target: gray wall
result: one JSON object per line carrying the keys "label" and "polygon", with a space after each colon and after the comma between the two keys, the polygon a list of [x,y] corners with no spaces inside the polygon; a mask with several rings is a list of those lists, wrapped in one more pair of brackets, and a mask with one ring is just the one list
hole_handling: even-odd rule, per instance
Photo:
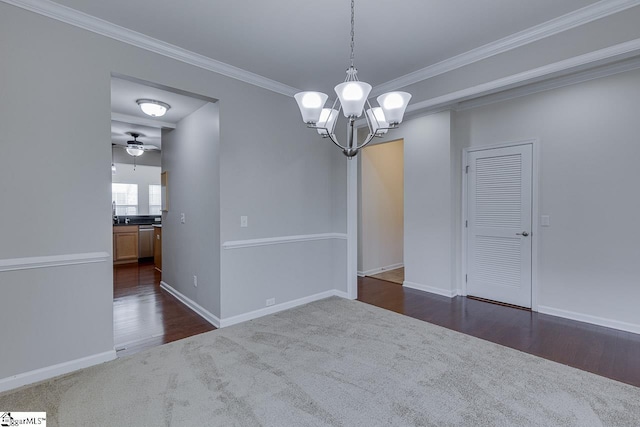
{"label": "gray wall", "polygon": [[[402,138],[404,142],[404,249],[405,283],[411,286],[444,294],[451,294],[453,287],[453,224],[454,218],[451,175],[452,148],[451,141],[451,115],[448,111],[404,121],[400,128],[389,133],[382,143]],[[358,135],[360,142],[366,135],[366,129],[361,129]]]}
{"label": "gray wall", "polygon": [[[219,150],[220,146],[219,129],[219,110],[216,104],[209,103],[180,121],[174,130],[162,130],[162,171],[168,174],[168,191],[169,211],[163,213],[162,248],[163,259],[162,280],[215,315],[220,316],[220,203]],[[198,288],[193,285],[193,275],[198,276]],[[181,213],[185,214],[185,224],[181,223]]]}
{"label": "gray wall", "polygon": [[404,207],[404,181],[403,140],[386,143],[371,145],[362,150],[360,156],[359,222],[360,228],[358,235],[358,273],[370,274],[391,267],[397,268],[403,261]]}
{"label": "gray wall", "polygon": [[[628,323],[640,328],[640,315],[637,306],[640,294],[635,266],[640,256],[640,229],[635,226],[640,208],[637,186],[640,176],[637,160],[640,156],[638,106],[640,95],[640,70],[621,74],[457,113],[455,120],[455,152],[459,163],[463,147],[476,146],[535,138],[540,139],[540,214],[551,215],[551,226],[540,228],[539,269],[539,306]],[[458,246],[460,232],[459,227],[455,241]],[[459,169],[453,173],[459,179]]]}
{"label": "gray wall", "polygon": [[[344,222],[337,219],[336,208],[346,190],[333,173],[341,173],[345,161],[335,148],[304,127],[293,99],[179,62],[0,2],[0,73],[4,83],[0,87],[0,188],[4,200],[0,215],[0,259],[106,251],[112,254],[111,189],[110,89],[111,73],[130,76],[219,100],[220,118],[221,237],[225,240],[343,231]],[[12,350],[1,359],[0,378],[113,350],[112,311],[112,267],[108,262],[0,274],[3,299],[16,302],[5,306],[0,315],[0,340],[12,341]],[[247,251],[240,255],[222,256],[221,270],[226,271],[221,286],[227,290],[230,313],[264,307],[264,301],[245,302],[245,297],[260,288],[269,294],[278,294],[279,302],[333,288],[335,281],[306,283],[297,276],[271,276],[264,270],[250,280],[241,280],[233,275],[236,270],[262,261],[264,255]],[[313,258],[304,273],[328,271],[341,265],[344,255],[331,244],[320,248],[320,255]],[[279,250],[269,247],[262,249],[285,269],[288,263]],[[295,244],[297,253],[318,255],[313,242]],[[239,215],[250,216],[250,228],[239,229]],[[24,307],[42,307],[25,320]],[[48,113],[36,115],[35,104]]]}
{"label": "gray wall", "polygon": [[640,231],[633,226],[640,208],[636,187],[640,174],[635,164],[640,152],[638,141],[640,123],[637,119],[637,101],[640,97],[640,69],[621,74],[454,113],[445,112],[407,120],[392,136],[405,138],[405,254],[406,280],[438,293],[455,293],[461,285],[461,188],[462,149],[466,147],[479,146],[537,138],[540,142],[540,215],[551,215],[551,226],[540,228],[538,279],[538,304],[541,310],[637,330],[640,326],[640,317],[635,303],[640,297],[634,266],[640,255]]}

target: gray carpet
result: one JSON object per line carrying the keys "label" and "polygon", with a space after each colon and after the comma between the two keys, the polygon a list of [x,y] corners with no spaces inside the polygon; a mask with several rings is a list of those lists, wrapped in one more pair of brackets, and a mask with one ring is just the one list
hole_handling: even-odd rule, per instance
{"label": "gray carpet", "polygon": [[15,411],[47,411],[50,426],[457,426],[640,426],[640,389],[361,303],[337,298],[331,298],[242,324],[183,340],[0,396],[0,409]]}

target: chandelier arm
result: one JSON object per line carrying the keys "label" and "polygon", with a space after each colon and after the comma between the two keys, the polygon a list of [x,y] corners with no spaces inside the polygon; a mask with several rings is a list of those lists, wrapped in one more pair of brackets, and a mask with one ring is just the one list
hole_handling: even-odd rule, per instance
{"label": "chandelier arm", "polygon": [[337,147],[344,151],[348,150],[347,147],[342,146],[336,139],[334,134],[329,134],[328,137]]}

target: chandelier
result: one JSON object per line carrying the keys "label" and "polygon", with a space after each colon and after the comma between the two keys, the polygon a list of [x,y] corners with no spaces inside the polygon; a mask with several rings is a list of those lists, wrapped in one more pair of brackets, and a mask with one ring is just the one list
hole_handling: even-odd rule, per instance
{"label": "chandelier", "polygon": [[[331,108],[323,108],[329,96],[321,92],[309,91],[299,92],[294,96],[302,115],[303,120],[309,128],[315,129],[324,138],[329,138],[349,158],[353,157],[376,137],[383,137],[389,130],[397,128],[402,121],[406,107],[411,97],[408,92],[388,92],[377,97],[378,107],[372,107],[368,100],[372,86],[368,83],[359,81],[354,63],[354,43],[355,39],[354,24],[354,0],[351,0],[351,44],[350,65],[346,72],[346,80],[334,88],[337,97]],[[348,121],[347,143],[345,147],[339,143],[334,133],[336,122],[341,110]],[[364,141],[359,146],[355,138],[355,120],[364,114],[369,132]]]}

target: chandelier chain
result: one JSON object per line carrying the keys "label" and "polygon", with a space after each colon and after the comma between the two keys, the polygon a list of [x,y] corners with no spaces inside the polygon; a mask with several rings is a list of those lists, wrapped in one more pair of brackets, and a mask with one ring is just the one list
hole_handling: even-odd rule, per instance
{"label": "chandelier chain", "polygon": [[354,65],[354,54],[355,34],[354,29],[355,19],[354,6],[355,0],[351,0],[351,41],[350,48],[351,46],[350,60],[351,66],[353,69]]}

